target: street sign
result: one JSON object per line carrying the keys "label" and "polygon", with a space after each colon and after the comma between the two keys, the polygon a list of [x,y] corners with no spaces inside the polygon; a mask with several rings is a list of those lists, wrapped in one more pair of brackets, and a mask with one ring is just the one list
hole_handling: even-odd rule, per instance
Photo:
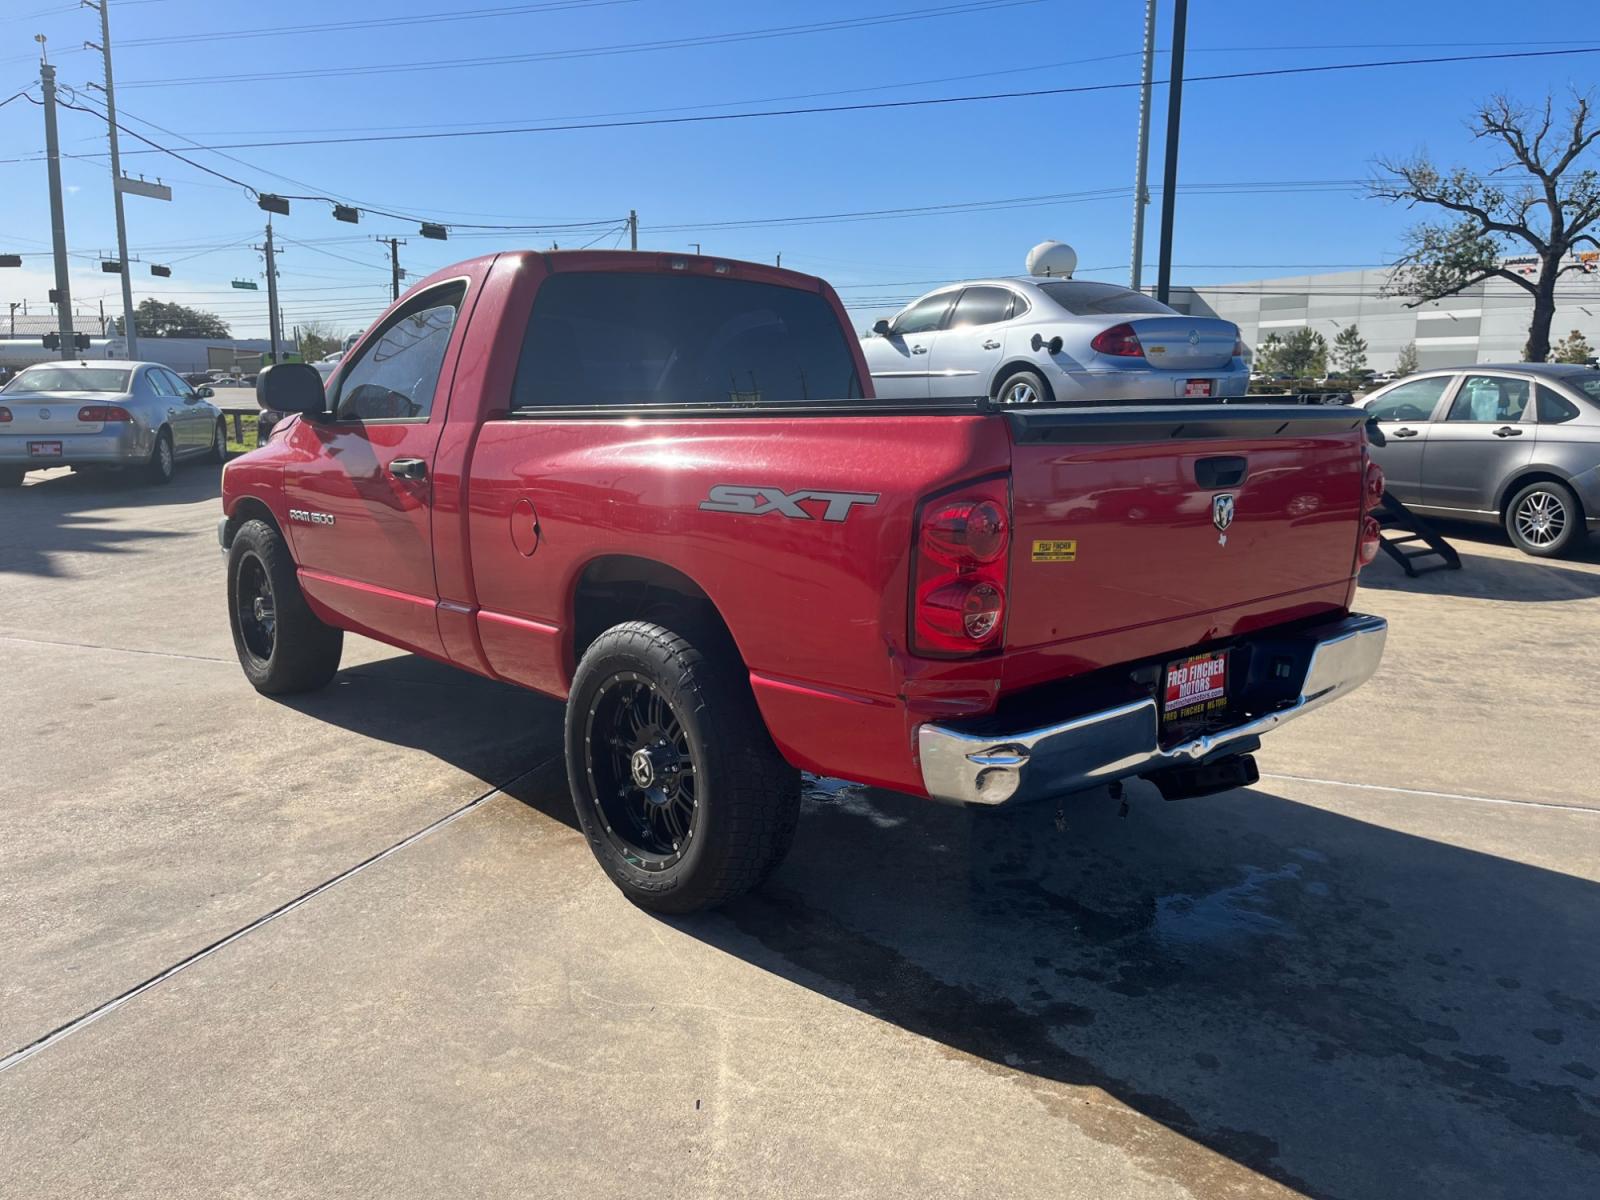
{"label": "street sign", "polygon": [[116,181],[116,189],[123,194],[137,195],[159,200],[169,201],[173,198],[170,186],[158,182],[152,183],[141,178],[134,179],[121,175]]}
{"label": "street sign", "polygon": [[237,279],[231,281],[231,286],[236,289],[247,290],[259,290],[257,283],[253,280],[243,280]]}

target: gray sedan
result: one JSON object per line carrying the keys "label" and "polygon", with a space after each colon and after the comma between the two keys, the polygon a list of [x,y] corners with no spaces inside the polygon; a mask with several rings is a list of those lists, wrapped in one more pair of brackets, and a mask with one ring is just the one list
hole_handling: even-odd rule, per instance
{"label": "gray sedan", "polygon": [[916,399],[986,395],[1008,404],[1119,400],[1173,401],[1244,396],[1249,382],[1237,326],[1219,318],[1186,316],[1140,292],[1108,283],[1031,276],[972,281],[941,288],[916,300],[891,320],[879,321],[862,345],[878,398]]}
{"label": "gray sedan", "polygon": [[0,487],[18,487],[27,471],[49,467],[140,469],[152,483],[170,483],[178,462],[189,458],[221,462],[227,449],[223,414],[209,402],[210,387],[195,388],[164,366],[153,363],[109,360],[42,364],[27,368],[0,390]]}
{"label": "gray sedan", "polygon": [[1482,364],[1415,374],[1375,391],[1358,402],[1376,422],[1385,442],[1371,451],[1385,473],[1388,488],[1401,502],[1425,514],[1502,525],[1513,544],[1530,555],[1554,556],[1579,549],[1589,533],[1600,529],[1600,372],[1588,367],[1556,364]]}

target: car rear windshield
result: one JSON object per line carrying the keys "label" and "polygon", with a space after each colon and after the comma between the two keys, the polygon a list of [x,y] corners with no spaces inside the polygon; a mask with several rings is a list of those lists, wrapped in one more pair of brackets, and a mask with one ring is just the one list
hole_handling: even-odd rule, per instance
{"label": "car rear windshield", "polygon": [[116,393],[126,393],[129,376],[129,371],[109,368],[59,367],[48,366],[26,369],[3,389],[9,393],[75,391]]}
{"label": "car rear windshield", "polygon": [[1039,284],[1040,288],[1070,314],[1082,316],[1091,315],[1148,314],[1174,315],[1175,310],[1139,292],[1115,285],[1088,281],[1056,281]]}
{"label": "car rear windshield", "polygon": [[1568,376],[1563,381],[1583,392],[1588,398],[1600,404],[1600,371],[1578,375]]}
{"label": "car rear windshield", "polygon": [[851,349],[833,306],[819,294],[780,285],[717,277],[613,272],[556,273],[541,284],[523,343],[513,390],[514,408],[708,404],[752,405],[812,400],[860,398],[862,392]]}

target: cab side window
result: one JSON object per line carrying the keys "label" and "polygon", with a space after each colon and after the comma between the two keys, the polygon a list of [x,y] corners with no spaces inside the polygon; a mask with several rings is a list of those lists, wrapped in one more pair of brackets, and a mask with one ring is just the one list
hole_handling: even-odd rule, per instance
{"label": "cab side window", "polygon": [[1381,421],[1428,421],[1451,380],[1448,375],[1417,380],[1399,385],[1368,406],[1369,417]]}
{"label": "cab side window", "polygon": [[340,421],[427,421],[430,416],[442,366],[466,287],[457,283],[418,298],[386,326],[364,350],[360,358],[343,372],[335,418]]}

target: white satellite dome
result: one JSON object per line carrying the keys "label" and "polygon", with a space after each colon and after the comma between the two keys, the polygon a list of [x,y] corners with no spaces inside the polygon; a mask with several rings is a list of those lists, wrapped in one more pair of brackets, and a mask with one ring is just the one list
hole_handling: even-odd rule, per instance
{"label": "white satellite dome", "polygon": [[1070,278],[1077,267],[1078,257],[1072,247],[1062,242],[1052,240],[1041,242],[1029,251],[1026,261],[1028,275]]}

